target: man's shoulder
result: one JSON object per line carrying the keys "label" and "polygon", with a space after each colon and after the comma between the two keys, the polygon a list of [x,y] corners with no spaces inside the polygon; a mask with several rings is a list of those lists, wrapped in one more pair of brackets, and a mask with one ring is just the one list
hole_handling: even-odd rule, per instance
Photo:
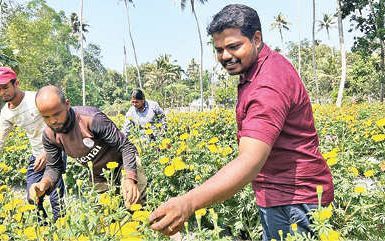
{"label": "man's shoulder", "polygon": [[102,112],[99,108],[91,106],[73,106],[72,108],[76,114],[83,116],[88,116],[92,117],[98,114],[98,113],[102,113]]}
{"label": "man's shoulder", "polygon": [[151,107],[158,107],[159,106],[158,102],[151,100],[147,100],[148,105]]}

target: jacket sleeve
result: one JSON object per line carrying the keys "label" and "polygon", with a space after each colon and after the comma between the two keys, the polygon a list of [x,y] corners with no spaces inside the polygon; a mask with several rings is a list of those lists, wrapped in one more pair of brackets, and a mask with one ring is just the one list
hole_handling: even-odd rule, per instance
{"label": "jacket sleeve", "polygon": [[44,131],[42,138],[44,148],[47,153],[47,161],[46,168],[44,173],[44,177],[46,178],[48,177],[51,182],[50,184],[51,188],[55,186],[58,181],[60,176],[65,172],[65,164],[62,155],[62,148],[56,145],[51,141],[47,135],[46,131]]}
{"label": "jacket sleeve", "polygon": [[137,181],[136,172],[136,158],[137,152],[136,148],[127,138],[116,126],[105,114],[101,113],[97,113],[93,119],[91,125],[91,131],[97,139],[103,140],[107,144],[118,151],[122,153],[123,161],[123,166],[126,172],[127,177]]}

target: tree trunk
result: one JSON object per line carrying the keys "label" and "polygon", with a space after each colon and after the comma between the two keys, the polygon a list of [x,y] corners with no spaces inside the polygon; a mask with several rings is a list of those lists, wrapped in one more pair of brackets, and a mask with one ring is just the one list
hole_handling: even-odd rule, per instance
{"label": "tree trunk", "polygon": [[131,26],[129,17],[128,0],[124,0],[125,5],[126,9],[127,21],[128,23],[129,35],[131,42],[132,47],[133,49],[134,57],[136,68],[138,80],[140,90],[141,89],[143,89],[141,78],[137,56],[135,47],[131,30]]}
{"label": "tree trunk", "polygon": [[83,0],[81,0],[80,13],[80,33],[79,37],[80,45],[81,63],[81,68],[82,86],[82,103],[84,107],[86,104],[86,98],[85,82],[84,57],[83,37]]}
{"label": "tree trunk", "polygon": [[337,0],[337,7],[338,21],[339,41],[340,45],[341,63],[341,78],[338,93],[336,104],[337,107],[341,107],[342,103],[343,96],[343,92],[346,80],[346,53],[344,43],[343,27],[340,0]]}
{"label": "tree trunk", "polygon": [[316,98],[316,103],[319,103],[319,88],[317,76],[317,70],[315,46],[316,45],[315,36],[315,0],[313,0],[313,15],[312,34],[312,54],[313,72],[313,76],[316,87],[316,93],[315,100]]}
{"label": "tree trunk", "polygon": [[199,23],[194,7],[193,3],[191,3],[192,8],[192,12],[194,16],[196,23],[199,37],[200,45],[200,68],[199,72],[200,84],[200,92],[201,102],[201,106],[200,110],[203,111],[203,46],[201,33]]}
{"label": "tree trunk", "polygon": [[384,94],[385,76],[385,44],[384,40],[381,40],[381,79],[380,90],[381,88],[380,97],[380,101],[383,102],[384,102]]}

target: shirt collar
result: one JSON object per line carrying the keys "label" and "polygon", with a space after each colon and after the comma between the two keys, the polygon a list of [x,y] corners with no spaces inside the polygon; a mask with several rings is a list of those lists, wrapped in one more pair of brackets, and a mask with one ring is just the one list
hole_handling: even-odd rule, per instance
{"label": "shirt collar", "polygon": [[250,82],[256,77],[263,64],[263,63],[267,58],[271,52],[271,50],[267,45],[263,43],[263,46],[258,55],[257,60],[245,74],[240,75],[240,84],[243,84],[249,81]]}

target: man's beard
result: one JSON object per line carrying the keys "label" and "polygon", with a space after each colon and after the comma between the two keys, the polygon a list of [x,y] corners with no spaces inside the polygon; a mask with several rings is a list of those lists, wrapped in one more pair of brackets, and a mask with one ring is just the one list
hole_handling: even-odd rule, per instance
{"label": "man's beard", "polygon": [[14,94],[14,95],[7,98],[4,98],[5,96],[2,97],[3,101],[6,102],[11,102],[16,96],[16,94]]}

